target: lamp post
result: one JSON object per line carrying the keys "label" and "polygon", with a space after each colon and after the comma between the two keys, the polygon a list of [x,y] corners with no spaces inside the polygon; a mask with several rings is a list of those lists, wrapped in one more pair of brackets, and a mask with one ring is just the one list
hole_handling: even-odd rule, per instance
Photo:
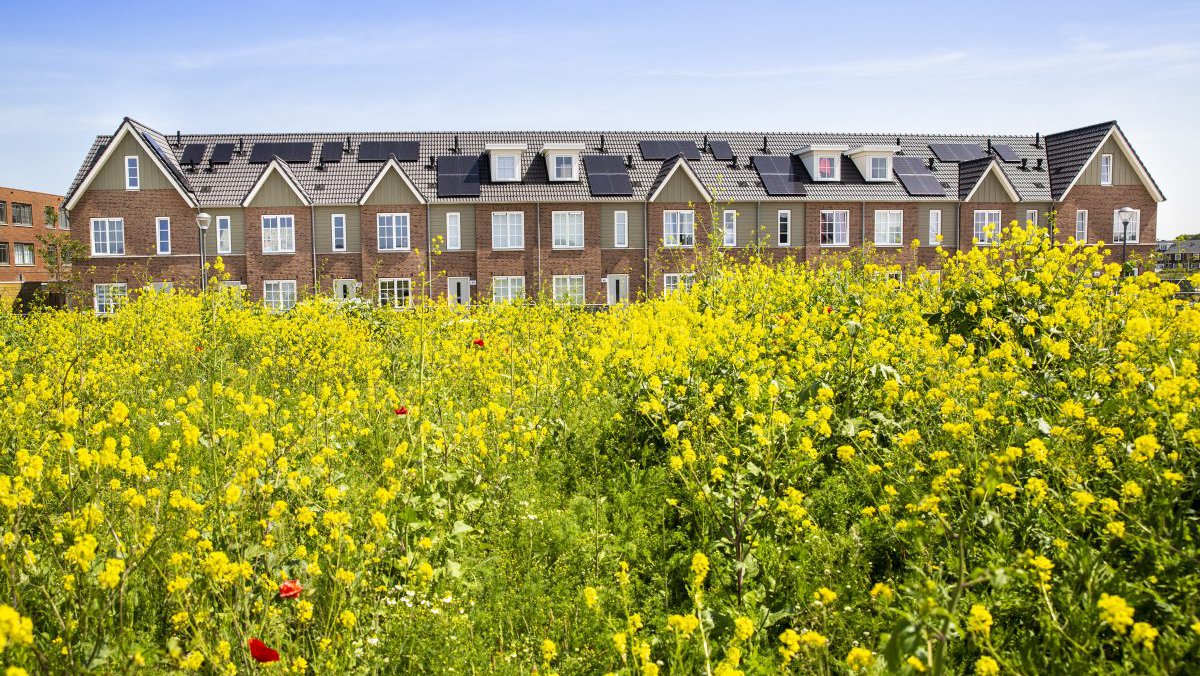
{"label": "lamp post", "polygon": [[1122,227],[1122,276],[1126,276],[1128,232],[1128,229],[1134,214],[1134,210],[1127,206],[1117,210],[1118,219]]}
{"label": "lamp post", "polygon": [[211,216],[206,213],[202,212],[197,215],[196,220],[199,232],[200,270],[200,286],[202,291],[206,290],[207,285],[205,239],[207,230],[211,221]]}

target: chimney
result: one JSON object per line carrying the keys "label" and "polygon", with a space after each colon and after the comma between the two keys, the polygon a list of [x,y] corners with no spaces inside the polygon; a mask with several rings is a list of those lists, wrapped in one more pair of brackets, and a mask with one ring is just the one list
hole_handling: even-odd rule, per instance
{"label": "chimney", "polygon": [[1036,168],[1039,172],[1043,170],[1043,159],[1038,157],[1037,161]]}
{"label": "chimney", "polygon": [[1036,132],[1035,135],[1035,140],[1034,147],[1041,147],[1040,142],[1040,132]]}
{"label": "chimney", "polygon": [[731,168],[737,169],[738,167],[738,159],[737,155],[732,155],[731,160]]}
{"label": "chimney", "polygon": [[935,167],[935,159],[934,157],[930,157],[929,159],[928,157],[928,168],[932,171]]}
{"label": "chimney", "polygon": [[768,140],[766,134],[763,137],[763,142],[762,151],[769,154],[770,152],[768,144]]}
{"label": "chimney", "polygon": [[633,166],[634,161],[633,156],[632,154],[626,156],[626,167],[628,168],[632,168]]}
{"label": "chimney", "polygon": [[177,131],[174,145],[177,147],[181,144],[181,133],[178,129]]}
{"label": "chimney", "polygon": [[709,143],[708,136],[706,133],[703,137],[703,141],[702,152],[709,152],[710,148]]}
{"label": "chimney", "polygon": [[346,139],[344,151],[347,155],[352,153],[352,143],[351,138],[347,135]]}
{"label": "chimney", "polygon": [[1021,165],[1021,169],[1024,170],[1028,170],[1028,158],[1022,158]]}
{"label": "chimney", "polygon": [[606,152],[605,141],[605,137],[603,134],[600,135],[599,152],[604,153]]}
{"label": "chimney", "polygon": [[240,137],[238,141],[237,154],[239,156],[244,155],[244,137]]}

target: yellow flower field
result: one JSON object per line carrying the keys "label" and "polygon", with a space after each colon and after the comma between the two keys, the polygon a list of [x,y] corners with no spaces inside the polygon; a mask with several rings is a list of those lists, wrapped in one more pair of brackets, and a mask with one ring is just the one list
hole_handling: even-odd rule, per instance
{"label": "yellow flower field", "polygon": [[916,273],[901,283],[859,255],[818,267],[725,264],[711,269],[693,291],[598,313],[551,305],[377,310],[312,301],[280,316],[219,290],[208,295],[146,294],[108,320],[69,311],[0,317],[0,433],[5,449],[0,467],[0,664],[12,673],[447,673],[821,673],[1185,673],[1200,670],[1200,552],[1197,545],[1200,311],[1172,297],[1176,287],[1149,274],[1124,279],[1091,248],[1052,245],[1042,233],[1013,228],[1002,245],[948,258],[940,278]]}

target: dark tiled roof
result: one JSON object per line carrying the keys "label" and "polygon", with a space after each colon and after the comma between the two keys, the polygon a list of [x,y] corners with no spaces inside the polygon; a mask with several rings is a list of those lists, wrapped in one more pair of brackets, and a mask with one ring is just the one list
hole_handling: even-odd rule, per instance
{"label": "dark tiled roof", "polygon": [[[976,187],[987,173],[990,166],[994,163],[998,170],[1016,187],[1016,183],[1013,179],[1014,173],[1018,174],[1022,171],[1019,166],[1011,165],[998,161],[991,156],[959,163],[959,200],[965,200]],[[1041,199],[1031,199],[1026,197],[1026,193],[1017,188],[1017,193],[1021,201],[1045,201]]]}
{"label": "dark tiled roof", "polygon": [[1053,199],[1057,200],[1061,198],[1067,189],[1083,169],[1088,160],[1100,145],[1112,127],[1116,126],[1115,120],[1046,136],[1046,149],[1051,168],[1050,181]]}
{"label": "dark tiled roof", "polygon": [[1169,247],[1162,251],[1162,253],[1169,254],[1185,254],[1200,255],[1200,240],[1194,239],[1188,240],[1177,240],[1170,243]]}

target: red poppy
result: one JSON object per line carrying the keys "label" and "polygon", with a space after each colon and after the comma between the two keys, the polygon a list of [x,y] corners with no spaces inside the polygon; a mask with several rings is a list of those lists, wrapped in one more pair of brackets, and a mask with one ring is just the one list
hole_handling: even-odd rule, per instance
{"label": "red poppy", "polygon": [[474,339],[473,344],[477,347],[481,347],[481,348],[485,346],[485,341],[481,338],[478,338]]}
{"label": "red poppy", "polygon": [[394,410],[395,415],[407,415],[408,411],[407,407],[401,406]]}
{"label": "red poppy", "polygon": [[826,308],[826,312],[828,313],[832,313],[833,312],[833,308],[831,306],[827,306]]}
{"label": "red poppy", "polygon": [[280,657],[279,653],[275,650],[270,648],[258,638],[252,638],[248,640],[248,645],[252,658],[259,663],[269,663],[279,661]]}
{"label": "red poppy", "polygon": [[297,580],[287,580],[280,584],[279,593],[280,598],[286,599],[299,598],[303,590],[303,588]]}
{"label": "red poppy", "polygon": [[197,345],[195,349],[198,352],[202,351],[202,346]]}

